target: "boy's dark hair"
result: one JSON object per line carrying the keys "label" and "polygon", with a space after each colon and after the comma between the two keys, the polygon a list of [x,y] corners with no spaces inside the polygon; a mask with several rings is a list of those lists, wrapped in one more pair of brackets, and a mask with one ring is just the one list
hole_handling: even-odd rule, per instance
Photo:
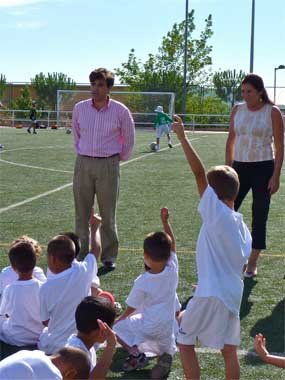
{"label": "boy's dark hair", "polygon": [[75,258],[79,253],[81,248],[81,244],[79,236],[73,232],[64,232],[59,235],[62,235],[67,236],[68,238],[72,240],[75,246]]}
{"label": "boy's dark hair", "polygon": [[75,257],[75,246],[72,240],[66,236],[62,235],[57,235],[59,236],[55,236],[52,240],[50,240],[47,247],[47,251],[48,255],[50,255],[54,256],[61,262],[65,264],[71,264]]}
{"label": "boy's dark hair", "polygon": [[35,247],[30,242],[26,241],[18,241],[20,242],[14,244],[9,250],[8,254],[11,265],[14,268],[20,273],[28,273],[32,272],[36,264],[36,254]]}
{"label": "boy's dark hair", "polygon": [[108,298],[97,296],[88,296],[83,299],[77,307],[75,313],[76,326],[78,331],[84,333],[90,333],[95,330],[99,328],[98,324],[97,319],[99,319],[106,323],[111,327],[114,322],[116,316],[116,312],[114,306]]}
{"label": "boy's dark hair", "polygon": [[209,185],[213,188],[217,195],[220,200],[229,200],[231,201],[236,199],[239,189],[239,179],[237,174],[235,170],[229,166],[225,165],[219,165],[221,166],[216,166],[209,169],[207,173],[207,177]]}
{"label": "boy's dark hair", "polygon": [[72,379],[76,380],[89,379],[90,374],[91,366],[90,360],[87,353],[84,351],[78,348],[74,347],[64,347],[54,354],[53,356],[59,356],[62,361],[71,366],[75,369],[76,373],[76,374]]}
{"label": "boy's dark hair", "polygon": [[99,68],[94,70],[90,73],[89,78],[91,85],[96,80],[100,79],[104,79],[106,82],[108,88],[111,88],[114,84],[114,78],[115,78],[113,73],[105,68]]}
{"label": "boy's dark hair", "polygon": [[167,233],[163,232],[153,232],[149,234],[148,234],[144,241],[143,248],[145,253],[154,261],[158,262],[162,261],[166,261],[170,258],[171,252],[171,239]]}

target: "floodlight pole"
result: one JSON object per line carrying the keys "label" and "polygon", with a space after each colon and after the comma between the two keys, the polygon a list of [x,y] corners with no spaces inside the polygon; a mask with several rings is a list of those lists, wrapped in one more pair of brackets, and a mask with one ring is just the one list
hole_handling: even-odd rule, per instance
{"label": "floodlight pole", "polygon": [[254,61],[254,36],[255,18],[255,0],[252,0],[252,8],[251,25],[251,38],[250,55],[250,73],[254,72],[253,71]]}
{"label": "floodlight pole", "polygon": [[279,65],[278,67],[274,68],[274,105],[276,102],[276,71],[281,69],[285,69],[285,65]]}
{"label": "floodlight pole", "polygon": [[184,65],[183,84],[182,104],[182,113],[185,114],[186,110],[186,104],[187,90],[186,86],[187,82],[187,59],[188,53],[187,55],[188,45],[188,0],[186,0],[185,15],[185,24],[184,43]]}

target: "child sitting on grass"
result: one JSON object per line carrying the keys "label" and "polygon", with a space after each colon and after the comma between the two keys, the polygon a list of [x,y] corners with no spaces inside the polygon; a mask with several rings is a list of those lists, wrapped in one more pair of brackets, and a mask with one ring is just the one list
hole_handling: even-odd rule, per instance
{"label": "child sitting on grass", "polygon": [[128,306],[126,310],[116,322],[113,329],[116,332],[119,343],[128,351],[129,355],[123,365],[123,370],[130,371],[144,367],[148,363],[145,352],[151,352],[158,355],[158,362],[152,370],[151,377],[154,379],[159,379],[165,377],[171,369],[172,357],[176,349],[174,331],[175,331],[176,293],[178,282],[178,264],[175,249],[175,243],[174,236],[169,220],[168,208],[161,208],[161,218],[164,229],[164,232],[149,233],[144,242],[144,262],[147,270],[136,279],[133,287],[126,301]]}
{"label": "child sitting on grass", "polygon": [[58,235],[51,240],[48,244],[47,251],[47,258],[49,270],[53,273],[49,276],[46,282],[41,289],[40,294],[40,310],[42,323],[46,326],[41,335],[38,346],[42,350],[48,354],[52,354],[64,345],[71,334],[76,332],[75,316],[75,311],[77,306],[83,298],[91,294],[91,285],[94,278],[97,274],[97,263],[94,253],[89,253],[82,262],[75,260],[75,245],[69,238],[63,235]]}
{"label": "child sitting on grass", "polygon": [[[0,296],[1,296],[3,292],[5,287],[13,282],[18,279],[18,275],[11,265],[2,269],[1,273],[0,274]],[[23,235],[18,238],[11,243],[10,247],[21,241],[27,241],[33,245],[34,247],[35,252],[36,256],[36,259],[39,260],[41,253],[42,250],[40,246],[37,241],[30,237],[26,235]],[[36,266],[35,266],[33,270],[33,277],[37,279],[41,282],[45,282],[46,281],[46,277],[43,271],[40,267]]]}
{"label": "child sitting on grass", "polygon": [[[115,334],[112,330],[111,327],[114,322],[116,314],[114,306],[108,298],[97,296],[98,297],[88,296],[83,299],[77,307],[75,314],[77,333],[70,336],[66,344],[68,346],[78,347],[87,352],[91,362],[91,368],[90,379],[101,379],[105,378],[109,369],[113,356],[117,342]],[[106,346],[104,348],[99,360],[96,359],[96,353],[94,345],[106,342]]]}
{"label": "child sitting on grass", "polygon": [[33,277],[33,273],[36,262],[36,250],[34,245],[28,241],[20,240],[10,248],[8,253],[11,266],[19,278],[6,286],[3,292],[0,305],[0,340],[10,345],[19,346],[36,345],[43,328],[40,317],[40,311],[39,294],[42,283],[37,279]]}
{"label": "child sitting on grass", "polygon": [[90,362],[86,353],[78,348],[70,347],[64,347],[51,356],[47,356],[43,352],[38,350],[30,351],[23,350],[16,353],[1,361],[0,364],[0,378],[3,380],[14,380],[18,379],[25,380],[31,379],[44,380],[62,380],[81,380],[89,378],[90,366]]}
{"label": "child sitting on grass", "polygon": [[196,261],[198,274],[198,284],[193,297],[188,303],[185,311],[183,312],[177,339],[184,373],[187,380],[200,380],[200,369],[195,350],[197,339],[204,345],[211,348],[220,349],[224,358],[225,368],[225,379],[231,380],[240,378],[240,368],[237,353],[237,348],[240,342],[240,326],[239,313],[243,290],[242,271],[251,251],[251,235],[243,220],[242,215],[234,211],[234,201],[239,191],[239,181],[237,173],[231,167],[224,165],[212,167],[207,173],[199,157],[191,145],[186,136],[181,118],[175,115],[175,122],[172,127],[181,143],[184,153],[194,175],[201,200],[198,209],[203,221],[197,243]]}

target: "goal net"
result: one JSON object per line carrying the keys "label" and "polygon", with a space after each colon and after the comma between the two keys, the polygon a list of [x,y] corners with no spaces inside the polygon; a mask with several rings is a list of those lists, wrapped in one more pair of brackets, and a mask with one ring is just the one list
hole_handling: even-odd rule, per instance
{"label": "goal net", "polygon": [[[174,110],[175,94],[170,92],[139,92],[117,91],[111,91],[111,98],[121,102],[129,108],[133,116],[136,126],[149,126],[153,124],[155,114],[154,111],[158,105],[162,106],[164,111],[170,115],[174,115]],[[57,90],[57,126],[71,128],[72,111],[74,106],[77,102],[91,98],[91,91],[68,90]]]}

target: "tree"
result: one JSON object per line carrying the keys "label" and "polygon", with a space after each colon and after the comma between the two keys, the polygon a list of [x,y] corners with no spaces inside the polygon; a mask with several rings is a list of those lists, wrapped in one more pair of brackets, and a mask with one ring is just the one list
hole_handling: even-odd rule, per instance
{"label": "tree", "polygon": [[[208,116],[195,116],[195,122],[201,125],[208,126],[214,124],[218,125],[228,123],[228,118],[219,115],[229,116],[230,110],[230,106],[225,102],[216,96],[190,95],[188,95],[186,103],[186,112],[190,114],[199,114],[210,115]],[[189,118],[186,117],[184,121],[189,122],[193,121],[191,117]]]}
{"label": "tree", "polygon": [[45,108],[56,109],[57,95],[57,90],[61,90],[68,89],[72,90],[76,89],[76,83],[70,78],[66,75],[62,73],[48,73],[46,77],[42,72],[31,79],[32,86],[36,91],[38,96],[37,103],[40,108]]}
{"label": "tree", "polygon": [[1,73],[0,76],[0,100],[2,100],[3,96],[4,93],[7,86],[6,82],[6,78],[4,74]]}
{"label": "tree", "polygon": [[[12,108],[16,110],[30,110],[30,109],[32,105],[32,99],[29,88],[27,85],[20,90],[20,95],[16,100],[12,102]],[[17,117],[20,118],[28,118],[29,116],[29,111],[27,112],[23,112],[17,113]]]}
{"label": "tree", "polygon": [[241,93],[241,83],[244,78],[246,74],[241,69],[238,73],[235,69],[233,70],[228,70],[217,72],[213,76],[212,80],[216,90],[216,94],[223,100],[229,103],[233,106],[236,100],[242,100]]}
{"label": "tree", "polygon": [[[129,85],[132,91],[156,91],[175,92],[176,96],[176,109],[180,110],[183,82],[184,43],[185,20],[178,24],[174,24],[171,31],[164,37],[156,55],[149,54],[147,61],[144,63],[135,56],[135,50],[131,49],[127,63],[122,63],[121,67],[114,70],[119,77],[121,81]],[[205,81],[207,77],[204,70],[209,65],[211,65],[212,61],[210,55],[213,47],[208,45],[208,40],[212,35],[212,17],[210,14],[205,21],[205,27],[198,39],[194,39],[192,35],[195,29],[194,16],[194,9],[188,15],[188,38],[187,55],[188,59],[187,76],[187,87]]]}

